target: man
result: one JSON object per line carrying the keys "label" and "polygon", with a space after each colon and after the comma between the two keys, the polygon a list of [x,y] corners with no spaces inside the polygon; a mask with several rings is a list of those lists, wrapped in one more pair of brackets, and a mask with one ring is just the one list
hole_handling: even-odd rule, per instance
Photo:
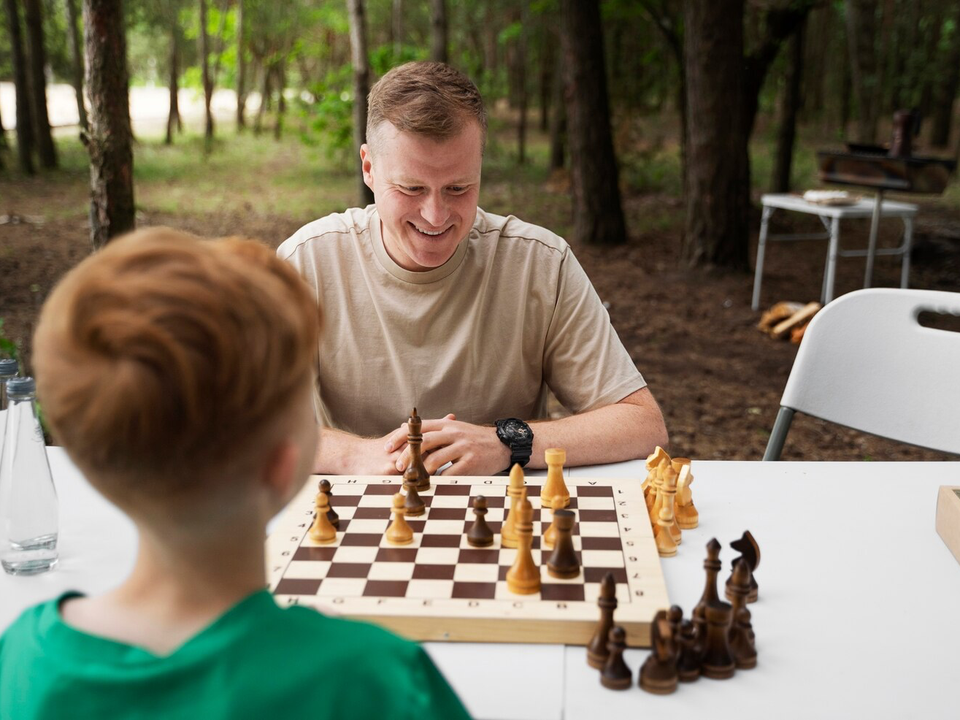
{"label": "man", "polygon": [[[366,144],[360,148],[363,176],[375,196],[375,205],[331,215],[306,225],[279,247],[278,254],[298,268],[328,312],[329,328],[321,340],[317,408],[322,427],[316,472],[389,475],[402,471],[409,459],[403,420],[414,406],[424,418],[422,448],[429,473],[450,464],[445,473],[488,475],[518,463],[544,468],[544,448],[565,447],[569,466],[610,462],[642,457],[667,441],[662,415],[650,391],[611,326],[607,312],[566,242],[543,228],[478,209],[486,118],[480,94],[470,80],[448,65],[420,61],[390,70],[370,91]],[[544,416],[548,388],[575,415],[558,420],[526,423]]]}

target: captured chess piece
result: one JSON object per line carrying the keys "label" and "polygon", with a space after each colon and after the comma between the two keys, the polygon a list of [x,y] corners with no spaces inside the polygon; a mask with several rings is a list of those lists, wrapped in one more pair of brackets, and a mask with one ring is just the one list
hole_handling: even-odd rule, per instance
{"label": "captured chess piece", "polygon": [[675,691],[678,683],[677,654],[672,627],[665,611],[660,610],[656,615],[651,626],[651,641],[652,651],[642,666],[639,675],[639,685],[643,690],[655,694],[669,694]]}
{"label": "captured chess piece", "polygon": [[[565,450],[557,448],[550,448],[545,450],[545,461],[548,467],[547,479],[541,491],[541,505],[546,508],[557,509],[565,508],[570,502],[570,495],[563,478],[563,464],[566,459]],[[560,497],[560,505],[555,504]]]}
{"label": "captured chess piece", "polygon": [[417,490],[417,480],[412,477],[409,478],[405,477],[403,481],[403,488],[406,493],[404,508],[405,508],[405,516],[412,517],[417,517],[423,515],[426,511],[424,502]]}
{"label": "captured chess piece", "polygon": [[[682,541],[682,533],[676,519],[676,502],[678,473],[671,464],[667,464],[664,469],[662,475],[662,481],[660,490],[661,498],[659,507],[661,511],[666,507],[669,511],[670,520],[668,528],[674,542],[678,546]],[[655,536],[659,531],[657,529]]]}
{"label": "captured chess piece", "polygon": [[656,534],[655,540],[658,552],[661,557],[670,557],[676,555],[677,551],[677,544],[672,535],[670,528],[673,522],[672,507],[672,496],[669,502],[669,506],[665,503],[659,511],[658,530]]}
{"label": "captured chess piece", "polygon": [[[544,549],[553,549],[556,539],[557,532],[556,523],[556,515],[555,511],[552,515],[552,521],[550,525],[541,537],[541,544]],[[562,508],[562,496],[557,495],[554,499],[553,507],[558,508]]]}
{"label": "captured chess piece", "polygon": [[677,661],[678,679],[682,682],[691,682],[699,679],[702,658],[697,645],[696,628],[691,620],[682,620],[678,641],[678,657]]}
{"label": "captured chess piece", "polygon": [[388,543],[395,545],[406,545],[413,542],[413,532],[410,526],[405,519],[405,497],[400,493],[396,493],[393,498],[392,511],[394,518],[387,530],[385,535]]}
{"label": "captured chess piece", "polygon": [[408,435],[407,440],[410,451],[410,460],[403,474],[404,483],[409,479],[415,481],[419,492],[430,488],[430,476],[423,463],[421,451],[422,439],[422,421],[415,407],[408,421]]}
{"label": "captured chess piece", "polygon": [[701,649],[706,636],[706,609],[709,604],[719,602],[717,587],[717,576],[721,568],[719,557],[722,546],[714,537],[706,544],[707,556],[703,566],[706,572],[706,579],[705,586],[702,596],[692,612],[692,618],[697,632],[698,644]]}
{"label": "captured chess piece", "polygon": [[517,534],[515,528],[518,504],[521,497],[526,497],[523,470],[519,464],[515,464],[510,472],[507,493],[510,499],[510,508],[501,529],[501,545],[506,548],[517,548]]}
{"label": "captured chess piece", "polygon": [[556,530],[555,547],[547,563],[548,572],[552,577],[565,579],[576,578],[580,573],[580,564],[574,546],[572,532],[575,521],[575,515],[573,511],[559,509],[553,511]]}
{"label": "captured chess piece", "polygon": [[742,557],[736,560],[733,574],[727,584],[727,594],[732,596],[732,625],[729,632],[728,643],[738,669],[750,669],[756,667],[757,661],[757,653],[755,645],[755,637],[751,622],[751,614],[747,606],[747,600],[750,590],[750,572],[748,562]]}
{"label": "captured chess piece", "polygon": [[601,684],[608,689],[624,690],[632,687],[632,672],[624,661],[623,656],[626,646],[624,629],[620,626],[614,626],[609,633],[607,646],[608,650],[608,656],[600,675]]}
{"label": "captured chess piece", "polygon": [[540,591],[541,583],[540,571],[533,559],[531,550],[532,540],[532,504],[525,498],[525,488],[519,505],[515,525],[517,536],[517,554],[513,564],[506,574],[507,589],[511,592],[517,594],[532,594]]}
{"label": "captured chess piece", "polygon": [[[741,553],[740,557],[734,559],[732,564],[734,569],[738,560],[743,559],[747,562],[750,572],[750,591],[747,597],[747,603],[757,602],[758,596],[758,585],[754,575],[760,561],[760,549],[755,539],[749,531],[745,531],[739,539],[730,544],[733,549]],[[732,574],[726,584],[725,594],[728,600],[733,600],[730,590],[730,586],[732,579]]]}
{"label": "captured chess piece", "polygon": [[608,572],[602,579],[597,603],[600,609],[600,620],[593,636],[587,646],[587,657],[588,665],[600,670],[604,665],[609,655],[609,650],[607,646],[610,631],[613,626],[613,615],[617,607],[616,588],[615,578],[612,572]]}
{"label": "captured chess piece", "polygon": [[319,481],[319,492],[324,493],[327,497],[329,509],[327,513],[327,517],[333,527],[338,530],[340,526],[338,515],[332,507],[332,486],[328,479],[324,478]]}
{"label": "captured chess piece", "polygon": [[662,500],[661,494],[661,490],[663,483],[663,475],[664,469],[670,464],[668,455],[660,464],[657,468],[648,488],[648,492],[645,498],[645,502],[647,506],[651,521],[655,531],[659,515],[660,504]]}
{"label": "captured chess piece", "polygon": [[[641,486],[645,499],[653,487],[660,469],[661,464],[665,459],[669,460],[669,456],[662,447],[657,446],[654,452],[647,457],[645,465],[648,472],[647,476]],[[648,511],[651,506],[648,502]]]}
{"label": "captured chess piece", "polygon": [[474,498],[473,504],[475,520],[468,531],[467,536],[467,543],[474,547],[487,547],[493,544],[494,540],[494,533],[486,522],[485,515],[488,513],[486,497],[479,495]]}
{"label": "captured chess piece", "polygon": [[327,514],[329,510],[329,499],[325,492],[318,491],[315,501],[315,515],[313,523],[309,531],[309,535],[310,539],[319,544],[330,544],[336,541],[337,532],[333,525],[331,524]]}
{"label": "captured chess piece", "polygon": [[672,461],[673,467],[678,472],[676,518],[681,530],[697,528],[699,521],[699,514],[693,502],[690,486],[694,480],[691,470],[690,460],[686,458],[677,458]]}
{"label": "captured chess piece", "polygon": [[735,660],[731,652],[728,639],[732,618],[732,608],[730,604],[722,601],[718,601],[707,605],[705,612],[707,631],[701,668],[701,672],[704,677],[715,679],[725,679],[733,676],[736,667]]}

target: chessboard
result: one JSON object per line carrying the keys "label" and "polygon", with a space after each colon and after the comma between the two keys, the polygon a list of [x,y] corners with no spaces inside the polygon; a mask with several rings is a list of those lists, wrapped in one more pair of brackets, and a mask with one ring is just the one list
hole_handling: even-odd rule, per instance
{"label": "chessboard", "polygon": [[[657,611],[670,607],[660,561],[639,480],[567,479],[571,509],[576,516],[572,539],[582,569],[575,579],[557,579],[547,573],[548,550],[541,549],[540,538],[552,521],[550,510],[541,508],[539,477],[526,479],[527,496],[533,507],[533,557],[541,572],[540,592],[523,596],[508,591],[506,577],[518,550],[501,547],[499,531],[509,505],[507,477],[432,477],[430,489],[419,493],[426,506],[426,514],[406,520],[414,532],[413,544],[395,547],[385,540],[394,495],[401,491],[401,478],[325,476],[332,483],[331,505],[340,518],[336,542],[320,546],[309,538],[319,477],[313,476],[280,518],[267,543],[267,565],[270,588],[281,605],[301,604],[321,611],[376,623],[412,640],[539,643],[586,645],[595,631],[599,615],[596,603],[602,578],[612,572],[616,581],[617,623],[625,628],[629,646],[650,646],[650,625]],[[495,534],[492,547],[471,548],[465,536],[473,522],[472,499],[479,494],[487,498],[487,522]]]}

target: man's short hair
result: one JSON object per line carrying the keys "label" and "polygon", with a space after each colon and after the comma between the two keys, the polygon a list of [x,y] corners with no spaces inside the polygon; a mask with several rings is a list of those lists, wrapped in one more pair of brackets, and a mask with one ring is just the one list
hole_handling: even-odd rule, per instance
{"label": "man's short hair", "polygon": [[418,134],[437,140],[445,140],[457,135],[469,120],[478,122],[483,139],[486,135],[487,121],[482,98],[475,84],[463,73],[444,63],[423,61],[407,63],[391,69],[374,85],[369,94],[366,134],[368,143],[376,147],[377,128],[387,120],[400,131]]}
{"label": "man's short hair", "polygon": [[312,293],[293,267],[260,242],[235,238],[204,241],[168,228],[152,228],[129,234],[84,260],[61,280],[44,305],[34,339],[34,360],[40,405],[52,432],[82,470],[87,471],[105,494],[114,499],[140,496],[169,497],[197,489],[198,478],[206,478],[258,458],[259,440],[291,410],[292,403],[315,376],[321,316]]}

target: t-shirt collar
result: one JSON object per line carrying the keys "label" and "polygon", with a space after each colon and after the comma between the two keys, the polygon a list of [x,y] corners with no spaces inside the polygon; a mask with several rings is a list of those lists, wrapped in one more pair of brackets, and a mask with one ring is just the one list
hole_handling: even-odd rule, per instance
{"label": "t-shirt collar", "polygon": [[375,255],[383,269],[398,279],[402,281],[414,284],[427,284],[439,281],[449,276],[458,269],[467,253],[468,241],[477,234],[476,219],[468,236],[461,241],[454,253],[443,265],[423,272],[416,272],[405,269],[396,263],[390,256],[385,249],[381,231],[381,224],[378,212],[375,208],[370,216],[370,236]]}

